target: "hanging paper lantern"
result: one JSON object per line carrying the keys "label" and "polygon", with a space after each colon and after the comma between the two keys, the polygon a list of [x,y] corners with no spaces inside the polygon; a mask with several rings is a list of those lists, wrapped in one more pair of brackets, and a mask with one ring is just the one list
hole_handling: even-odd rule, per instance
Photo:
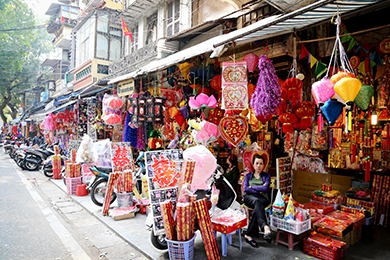
{"label": "hanging paper lantern", "polygon": [[299,88],[300,89],[302,89],[303,86],[303,82],[300,80],[296,78],[289,78],[284,82],[283,86],[287,91],[287,98],[290,99],[297,97]]}
{"label": "hanging paper lantern", "polygon": [[338,73],[332,76],[330,80],[331,80],[334,84],[340,80],[345,77],[350,77],[355,78],[355,75],[347,71],[338,71]]}
{"label": "hanging paper lantern", "polygon": [[315,104],[313,102],[309,101],[304,101],[301,103],[301,107],[305,107],[306,106],[307,107],[308,106],[312,108],[314,111],[315,109]]}
{"label": "hanging paper lantern", "polygon": [[282,124],[283,122],[283,133],[289,132],[292,133],[294,129],[292,125],[298,121],[298,119],[295,114],[291,113],[285,113],[279,116],[279,120]]}
{"label": "hanging paper lantern", "polygon": [[253,84],[248,84],[247,88],[248,92],[248,99],[251,100],[251,98],[255,90],[256,86]]}
{"label": "hanging paper lantern", "polygon": [[311,127],[311,120],[315,113],[315,109],[313,107],[309,106],[305,106],[298,108],[295,112],[296,116],[300,119],[300,129],[305,129],[309,127]]}
{"label": "hanging paper lantern", "polygon": [[182,106],[179,110],[180,110],[180,113],[184,116],[182,117],[187,118],[188,114],[187,111],[187,107],[186,106]]}
{"label": "hanging paper lantern", "polygon": [[370,86],[362,84],[361,88],[354,100],[354,102],[361,110],[366,111],[367,111],[373,95],[374,95],[374,88]]}
{"label": "hanging paper lantern", "polygon": [[169,67],[168,70],[169,73],[174,73],[177,67],[176,65],[173,65]]}
{"label": "hanging paper lantern", "polygon": [[218,104],[214,96],[212,94],[210,97],[207,95],[203,93],[200,93],[196,98],[194,97],[190,97],[189,101],[189,105],[191,108],[196,110],[197,109],[206,108],[211,109],[215,108]]}
{"label": "hanging paper lantern", "polygon": [[198,76],[200,80],[207,81],[215,77],[216,73],[213,64],[211,64],[207,66],[204,65],[198,68],[197,72],[197,76]]}
{"label": "hanging paper lantern", "polygon": [[116,125],[121,123],[122,121],[122,117],[116,114],[111,114],[104,116],[103,119],[106,124],[111,125]]}
{"label": "hanging paper lantern", "polygon": [[255,70],[258,63],[259,57],[256,55],[252,53],[249,54],[243,57],[243,59],[247,64],[247,68],[249,72],[253,72]]}
{"label": "hanging paper lantern", "polygon": [[109,98],[106,101],[106,106],[116,109],[114,108],[120,108],[122,107],[124,103],[123,103],[122,99],[116,96],[113,96]]}
{"label": "hanging paper lantern", "polygon": [[328,121],[330,125],[333,125],[340,116],[342,114],[344,105],[335,99],[333,97],[326,102],[322,108],[322,111],[324,115]]}
{"label": "hanging paper lantern", "polygon": [[195,78],[199,77],[198,76],[198,67],[195,65],[191,67],[190,66],[189,71],[187,75],[187,79],[191,79],[192,82]]}
{"label": "hanging paper lantern", "polygon": [[189,69],[190,69],[191,64],[187,62],[186,62],[184,63],[183,63],[179,65],[179,69],[182,75],[186,80],[187,78]]}
{"label": "hanging paper lantern", "polygon": [[256,117],[260,122],[264,124],[271,120],[272,118],[272,114],[268,114],[268,115],[264,117],[261,113],[261,115],[257,115]]}
{"label": "hanging paper lantern", "polygon": [[175,86],[175,81],[173,77],[169,77],[171,78],[168,78],[168,84],[173,87]]}
{"label": "hanging paper lantern", "polygon": [[335,92],[347,103],[349,102],[352,103],[352,102],[356,97],[360,90],[362,85],[360,81],[358,79],[349,77],[345,77],[335,83],[334,88]]}
{"label": "hanging paper lantern", "polygon": [[217,91],[221,91],[222,89],[222,75],[218,75],[214,77],[213,77],[210,83],[210,85],[213,89]]}
{"label": "hanging paper lantern", "polygon": [[281,88],[284,84],[284,80],[283,80],[278,77],[277,79],[278,81],[279,86],[281,86]]}
{"label": "hanging paper lantern", "polygon": [[349,77],[345,77],[335,83],[334,87],[335,91],[346,103],[347,107],[346,107],[348,112],[347,115],[346,126],[345,130],[346,132],[351,131],[352,127],[351,107],[353,103],[354,98],[355,99],[361,88],[361,83],[358,79]]}
{"label": "hanging paper lantern", "polygon": [[202,93],[207,95],[211,95],[211,90],[209,88],[205,87],[202,87],[197,89],[197,94],[201,94]]}
{"label": "hanging paper lantern", "polygon": [[322,106],[327,100],[333,96],[335,92],[334,89],[334,84],[331,80],[327,79],[323,79],[317,82],[313,83],[312,88],[312,93],[318,103],[319,106]]}

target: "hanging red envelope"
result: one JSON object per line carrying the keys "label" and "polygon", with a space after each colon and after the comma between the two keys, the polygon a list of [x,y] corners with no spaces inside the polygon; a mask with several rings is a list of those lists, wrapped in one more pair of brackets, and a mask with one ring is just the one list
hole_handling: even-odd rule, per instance
{"label": "hanging red envelope", "polygon": [[247,122],[245,118],[241,116],[235,116],[229,117],[231,116],[227,117],[224,117],[220,122],[219,127],[222,138],[226,141],[234,146],[237,146],[240,142],[244,140],[248,132],[248,126]]}
{"label": "hanging red envelope", "polygon": [[246,110],[248,103],[247,77],[247,67],[246,62],[223,62],[222,81],[222,109],[231,110]]}

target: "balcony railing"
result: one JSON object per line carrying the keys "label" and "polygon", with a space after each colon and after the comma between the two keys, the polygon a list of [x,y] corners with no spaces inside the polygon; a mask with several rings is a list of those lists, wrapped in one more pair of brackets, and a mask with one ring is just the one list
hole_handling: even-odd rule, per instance
{"label": "balcony railing", "polygon": [[108,70],[109,75],[121,73],[128,73],[143,65],[144,62],[149,62],[157,57],[158,52],[157,51],[157,42],[154,42],[140,49],[135,52],[123,57],[119,60],[109,65],[109,72]]}

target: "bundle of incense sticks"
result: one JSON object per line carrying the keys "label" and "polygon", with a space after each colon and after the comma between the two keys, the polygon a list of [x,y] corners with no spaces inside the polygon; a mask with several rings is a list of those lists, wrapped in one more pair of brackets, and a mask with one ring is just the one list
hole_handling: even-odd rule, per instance
{"label": "bundle of incense sticks", "polygon": [[206,254],[209,260],[213,260],[220,259],[220,257],[215,238],[211,224],[211,222],[205,199],[204,199],[193,202],[198,220],[199,225],[204,243]]}
{"label": "bundle of incense sticks", "polygon": [[118,177],[116,183],[116,188],[118,193],[122,193],[126,192],[124,190],[123,175],[122,172],[118,171],[115,171],[117,172],[113,172],[118,175]]}
{"label": "bundle of incense sticks", "polygon": [[161,206],[161,208],[163,220],[165,232],[167,239],[170,240],[176,241],[176,236],[175,225],[174,221],[173,216],[172,202],[170,200],[166,200],[160,204]]}
{"label": "bundle of incense sticks", "polygon": [[190,238],[192,238],[194,234],[195,217],[196,215],[194,206],[194,202],[196,201],[197,196],[194,194],[193,194],[189,196],[190,204],[191,204],[190,211],[191,217],[190,234]]}
{"label": "bundle of incense sticks", "polygon": [[77,152],[74,148],[71,152],[71,162],[74,163],[76,162],[76,154]]}
{"label": "bundle of incense sticks", "polygon": [[195,167],[196,161],[190,158],[188,160],[184,160],[180,178],[178,187],[177,202],[179,202],[179,200],[183,202],[185,201],[186,202],[188,201],[186,195],[184,195],[184,198],[182,198],[183,194],[182,190],[183,191],[182,187],[186,184],[191,184]]}
{"label": "bundle of incense sticks", "polygon": [[190,203],[186,202],[188,203],[178,203],[176,207],[176,219],[177,237],[177,241],[187,241],[191,239],[193,235],[193,233],[191,237],[191,223],[192,219],[191,212],[191,207]]}
{"label": "bundle of incense sticks", "polygon": [[80,163],[76,163],[68,162],[68,160],[65,164],[65,168],[66,176],[72,178],[81,176],[81,165]]}
{"label": "bundle of incense sticks", "polygon": [[60,153],[59,146],[57,145],[54,146],[54,151],[55,155],[59,155]]}
{"label": "bundle of incense sticks", "polygon": [[61,174],[60,176],[61,170],[61,156],[59,155],[53,155],[52,157],[51,155],[52,164],[53,174],[53,178],[56,179],[61,179]]}
{"label": "bundle of incense sticks", "polygon": [[123,173],[124,179],[124,189],[126,193],[132,192],[132,170],[130,169],[125,169]]}
{"label": "bundle of incense sticks", "polygon": [[104,202],[103,207],[102,214],[104,215],[108,215],[112,194],[114,189],[114,185],[119,175],[115,173],[111,173],[109,177],[108,186],[106,193]]}

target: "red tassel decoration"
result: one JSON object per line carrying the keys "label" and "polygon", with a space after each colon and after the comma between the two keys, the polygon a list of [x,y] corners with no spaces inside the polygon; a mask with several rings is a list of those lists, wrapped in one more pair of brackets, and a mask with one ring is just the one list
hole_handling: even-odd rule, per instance
{"label": "red tassel decoration", "polygon": [[369,182],[370,180],[370,162],[369,158],[371,157],[367,157],[365,161],[365,182]]}

